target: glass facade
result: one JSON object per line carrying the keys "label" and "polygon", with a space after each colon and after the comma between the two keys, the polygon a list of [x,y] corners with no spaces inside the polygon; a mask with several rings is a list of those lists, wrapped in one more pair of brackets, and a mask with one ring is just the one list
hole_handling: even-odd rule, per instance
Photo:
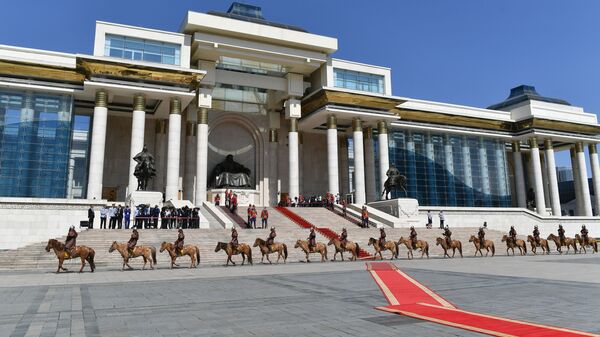
{"label": "glass facade", "polygon": [[334,68],[334,87],[370,92],[384,94],[384,77],[385,76],[360,72],[337,68]]}
{"label": "glass facade", "polygon": [[[508,183],[504,141],[484,137],[449,135],[425,132],[415,132],[403,130],[393,130],[389,135],[389,147],[390,163],[395,164],[399,171],[408,177],[407,190],[408,197],[418,199],[420,205],[431,206],[497,207],[510,207],[511,203],[510,191]],[[392,197],[405,197],[404,193],[396,191]]]}
{"label": "glass facade", "polygon": [[266,114],[267,110],[266,107],[268,94],[266,89],[242,86],[222,84],[217,84],[213,90],[213,94],[212,99],[213,109],[232,112],[240,112],[256,114]]}
{"label": "glass facade", "polygon": [[180,45],[158,41],[148,40],[124,36],[113,35],[107,34],[105,42],[105,56],[113,57],[131,60],[135,60],[174,65],[180,65]]}
{"label": "glass facade", "polygon": [[56,95],[28,92],[0,91],[0,196],[9,197],[29,197],[64,198],[67,194],[68,169],[72,131],[72,95]]}
{"label": "glass facade", "polygon": [[240,72],[254,74],[283,77],[287,74],[288,70],[285,66],[277,64],[236,58],[222,56],[217,60],[216,67],[217,69],[221,69]]}

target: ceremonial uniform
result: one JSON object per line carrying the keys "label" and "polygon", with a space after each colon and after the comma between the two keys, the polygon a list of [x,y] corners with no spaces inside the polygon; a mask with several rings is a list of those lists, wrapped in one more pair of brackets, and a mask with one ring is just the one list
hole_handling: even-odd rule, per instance
{"label": "ceremonial uniform", "polygon": [[540,243],[540,233],[537,226],[535,226],[533,232],[533,236],[536,243],[537,244],[539,245]]}
{"label": "ceremonial uniform", "polygon": [[362,226],[363,228],[367,228],[369,225],[369,215],[368,211],[366,207],[363,207],[362,212]]}
{"label": "ceremonial uniform", "polygon": [[516,243],[517,235],[517,233],[514,227],[515,226],[511,226],[511,228],[509,232],[509,235],[512,240]]}
{"label": "ceremonial uniform", "polygon": [[75,251],[76,243],[76,239],[78,235],[74,228],[75,227],[71,227],[68,232],[68,234],[65,243],[65,251],[69,253],[72,258],[76,253]]}
{"label": "ceremonial uniform", "polygon": [[231,240],[230,242],[234,249],[237,249],[239,243],[238,242],[238,234],[236,229],[234,228],[232,228],[231,235]]}
{"label": "ceremonial uniform", "polygon": [[412,248],[414,249],[418,248],[416,247],[417,241],[417,233],[414,227],[411,227],[410,237]]}
{"label": "ceremonial uniform", "polygon": [[480,245],[483,245],[485,242],[485,232],[483,228],[484,227],[480,227],[478,232],[478,236],[480,243]]}
{"label": "ceremonial uniform", "polygon": [[127,247],[130,254],[132,254],[135,247],[139,238],[139,234],[137,230],[138,229],[134,229],[128,242]]}
{"label": "ceremonial uniform", "polygon": [[450,246],[451,244],[451,237],[452,233],[449,228],[450,227],[446,227],[444,230],[443,236],[446,238],[447,245]]}
{"label": "ceremonial uniform", "polygon": [[313,248],[316,247],[316,234],[313,227],[312,229],[311,227],[310,233],[308,238],[308,242],[309,248]]}
{"label": "ceremonial uniform", "polygon": [[276,237],[276,233],[274,228],[272,228],[270,233],[266,241],[266,245],[270,247],[272,245],[273,245],[275,237]]}
{"label": "ceremonial uniform", "polygon": [[178,236],[175,242],[174,241],[174,246],[177,255],[180,255],[182,250],[184,246],[184,242],[185,236],[182,229],[179,229],[178,232]]}
{"label": "ceremonial uniform", "polygon": [[564,245],[565,239],[565,232],[563,227],[561,226],[563,225],[559,225],[558,232],[559,237],[561,246]]}
{"label": "ceremonial uniform", "polygon": [[268,225],[268,220],[269,214],[266,208],[262,210],[261,215],[261,228],[266,228]]}
{"label": "ceremonial uniform", "polygon": [[380,248],[383,248],[386,242],[386,234],[384,229],[382,228],[380,229],[380,233],[379,244]]}
{"label": "ceremonial uniform", "polygon": [[583,225],[581,230],[580,232],[583,240],[584,246],[588,241],[588,231],[585,225]]}
{"label": "ceremonial uniform", "polygon": [[348,240],[347,241],[347,236],[348,236],[346,228],[343,228],[342,232],[340,236],[340,241],[341,247],[345,249],[346,244]]}

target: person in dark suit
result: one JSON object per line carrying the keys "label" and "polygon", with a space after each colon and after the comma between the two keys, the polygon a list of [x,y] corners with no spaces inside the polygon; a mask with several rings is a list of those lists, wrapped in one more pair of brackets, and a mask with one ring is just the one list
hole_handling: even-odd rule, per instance
{"label": "person in dark suit", "polygon": [[117,227],[118,229],[122,229],[123,222],[123,218],[124,214],[123,211],[124,211],[122,206],[120,204],[117,209],[117,215],[116,213],[117,221]]}
{"label": "person in dark suit", "polygon": [[159,228],[158,227],[158,221],[160,214],[160,209],[157,204],[152,210],[151,209],[152,223],[152,227],[155,229]]}
{"label": "person in dark suit", "polygon": [[88,210],[88,227],[89,229],[93,229],[94,220],[95,216],[95,212],[94,211],[93,206],[90,206]]}

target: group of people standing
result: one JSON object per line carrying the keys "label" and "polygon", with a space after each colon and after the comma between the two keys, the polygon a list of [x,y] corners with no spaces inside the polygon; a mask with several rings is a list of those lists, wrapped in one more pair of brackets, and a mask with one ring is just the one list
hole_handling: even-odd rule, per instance
{"label": "group of people standing", "polygon": [[[255,205],[249,205],[247,209],[247,224],[249,228],[253,228],[256,229],[257,212],[256,207]],[[266,207],[261,211],[261,224],[260,228],[264,229],[268,227],[268,223],[269,213]]]}
{"label": "group of people standing", "polygon": [[[231,213],[236,214],[237,214],[238,202],[238,198],[237,194],[234,193],[233,190],[226,189],[225,194],[225,206]],[[217,194],[214,199],[214,202],[216,206],[220,206],[220,199],[221,199],[219,194]]]}
{"label": "group of people standing", "polygon": [[[99,209],[100,222],[100,229],[127,229],[131,228],[142,229],[155,229],[159,228],[159,220],[161,229],[185,228],[199,228],[200,219],[199,212],[199,208],[191,208],[187,206],[179,208],[165,206],[161,208],[157,205],[153,207],[144,204],[138,205],[132,209],[128,206],[124,206],[112,204],[110,207],[106,206]],[[91,205],[88,211],[88,228],[93,229],[95,217],[95,211]],[[133,219],[133,226],[131,223]]]}

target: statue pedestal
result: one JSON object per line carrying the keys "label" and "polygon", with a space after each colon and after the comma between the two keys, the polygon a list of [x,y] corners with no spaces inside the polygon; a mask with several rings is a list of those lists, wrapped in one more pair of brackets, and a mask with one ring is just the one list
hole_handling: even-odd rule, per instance
{"label": "statue pedestal", "polygon": [[151,208],[157,205],[162,208],[163,204],[163,195],[161,192],[151,191],[134,191],[128,195],[126,203],[132,208],[138,205],[143,204],[150,205]]}
{"label": "statue pedestal", "polygon": [[[260,201],[260,193],[258,190],[229,188],[235,194],[237,194],[238,206],[247,206],[251,204],[253,205],[262,206],[262,204]],[[214,199],[217,194],[220,196],[220,205],[223,206],[225,205],[225,191],[228,189],[211,189],[210,192],[210,201],[214,203]]]}
{"label": "statue pedestal", "polygon": [[401,224],[407,227],[414,226],[419,226],[419,204],[417,199],[404,198],[385,200],[367,203],[369,206],[400,219],[401,220]]}

